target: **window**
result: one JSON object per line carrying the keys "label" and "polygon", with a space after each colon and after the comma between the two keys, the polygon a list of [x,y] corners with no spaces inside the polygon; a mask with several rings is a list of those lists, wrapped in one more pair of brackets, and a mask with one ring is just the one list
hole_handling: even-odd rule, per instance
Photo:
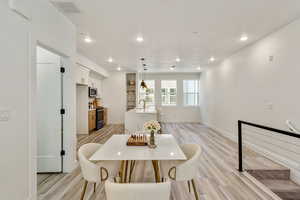
{"label": "window", "polygon": [[162,80],[161,83],[161,91],[162,105],[176,105],[177,101],[177,81],[175,80]]}
{"label": "window", "polygon": [[151,105],[149,106],[154,106],[155,104],[154,92],[155,90],[155,81],[153,80],[146,80],[143,82],[145,82],[148,88],[146,89],[140,87],[141,82],[140,80],[139,87],[139,101],[144,99],[146,100],[146,104],[147,106]]}
{"label": "window", "polygon": [[184,105],[187,106],[198,106],[199,104],[199,80],[184,80],[183,83],[183,87]]}

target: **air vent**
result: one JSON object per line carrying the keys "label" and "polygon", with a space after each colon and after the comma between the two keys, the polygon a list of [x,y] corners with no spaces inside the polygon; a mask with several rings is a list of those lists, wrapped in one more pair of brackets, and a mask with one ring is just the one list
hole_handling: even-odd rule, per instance
{"label": "air vent", "polygon": [[53,5],[61,11],[61,12],[70,14],[74,13],[75,14],[80,13],[80,11],[76,5],[72,2],[58,2],[52,1]]}

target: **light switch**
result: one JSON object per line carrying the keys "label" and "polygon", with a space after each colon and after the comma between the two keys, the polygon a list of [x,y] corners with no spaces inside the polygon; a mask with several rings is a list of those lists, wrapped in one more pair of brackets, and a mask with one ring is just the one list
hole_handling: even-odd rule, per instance
{"label": "light switch", "polygon": [[3,122],[11,120],[10,119],[10,111],[8,110],[0,110],[0,123],[2,121]]}
{"label": "light switch", "polygon": [[272,102],[268,102],[266,105],[266,108],[269,110],[273,110],[273,103]]}

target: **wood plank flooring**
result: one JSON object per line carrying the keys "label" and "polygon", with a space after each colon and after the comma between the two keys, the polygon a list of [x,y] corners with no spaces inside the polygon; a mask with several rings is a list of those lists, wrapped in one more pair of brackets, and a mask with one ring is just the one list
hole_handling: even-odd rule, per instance
{"label": "wood plank flooring", "polygon": [[[200,124],[192,123],[168,123],[162,125],[164,134],[172,134],[180,144],[185,143],[199,143],[203,149],[202,159],[198,165],[198,175],[195,179],[198,192],[201,200],[272,200],[265,192],[252,183],[247,177],[237,172],[237,144],[206,127]],[[61,174],[39,177],[38,186],[38,199],[45,200],[75,200],[79,199],[84,182],[81,175],[79,167],[69,174]],[[92,142],[104,143],[112,134],[122,134],[125,128],[121,125],[110,125],[88,136],[79,135],[78,140],[78,148],[83,144]],[[245,155],[244,164],[245,168],[250,169],[285,169],[281,166],[248,149],[245,149],[244,154]],[[143,161],[137,162],[133,177],[133,182],[150,182],[154,181],[153,169],[151,163]],[[170,200],[185,200],[194,199],[193,193],[188,193],[187,184],[182,182],[173,182]],[[105,193],[103,185],[99,184],[94,194],[92,184],[88,184],[86,200],[105,200]]]}

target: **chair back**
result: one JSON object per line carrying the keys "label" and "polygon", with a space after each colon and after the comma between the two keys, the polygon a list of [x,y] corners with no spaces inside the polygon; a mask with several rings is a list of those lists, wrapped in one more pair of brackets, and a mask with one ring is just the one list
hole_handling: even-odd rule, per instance
{"label": "chair back", "polygon": [[169,200],[170,196],[171,185],[170,182],[158,183],[135,183],[125,184],[113,183],[107,180],[105,184],[106,200],[121,200],[119,199],[126,200]]}
{"label": "chair back", "polygon": [[82,145],[78,151],[78,153],[79,161],[82,173],[84,179],[90,182],[99,182],[101,181],[100,174],[100,166],[88,160],[102,145],[101,144],[93,143]]}
{"label": "chair back", "polygon": [[180,180],[184,181],[186,180],[190,180],[196,177],[197,175],[197,165],[199,164],[200,158],[202,151],[201,147],[197,144],[185,144],[180,146],[187,158],[187,160],[180,164],[181,165],[176,166],[176,180]]}

